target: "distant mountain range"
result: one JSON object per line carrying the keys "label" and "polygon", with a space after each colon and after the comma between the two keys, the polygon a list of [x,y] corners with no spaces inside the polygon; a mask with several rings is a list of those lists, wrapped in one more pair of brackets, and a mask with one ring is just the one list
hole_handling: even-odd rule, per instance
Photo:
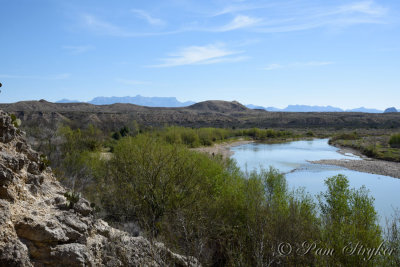
{"label": "distant mountain range", "polygon": [[[142,106],[155,107],[184,107],[192,105],[197,102],[190,101],[182,102],[178,101],[176,97],[146,97],[138,95],[134,97],[127,96],[125,97],[96,97],[87,103],[98,105],[109,105],[117,103],[128,103]],[[245,106],[250,109],[259,109],[274,112],[351,112],[374,113],[382,113],[385,111],[376,109],[362,107],[353,109],[344,110],[340,108],[331,106],[319,106],[297,105],[290,105],[283,109],[272,107],[266,107],[250,104]],[[82,101],[75,100],[63,99],[55,103],[79,103]],[[394,108],[389,108],[390,112],[396,112]]]}
{"label": "distant mountain range", "polygon": [[262,109],[267,111],[280,112],[352,112],[373,113],[383,113],[383,111],[381,110],[362,107],[353,109],[350,109],[344,110],[340,108],[329,106],[319,106],[297,105],[290,105],[283,109],[281,109],[273,107],[264,107],[250,104],[245,106],[251,109]]}
{"label": "distant mountain range", "polygon": [[[108,105],[118,103],[126,103],[138,105],[142,106],[155,107],[182,107],[189,106],[197,102],[190,101],[182,102],[178,101],[175,97],[146,97],[138,95],[134,97],[125,96],[127,97],[96,97],[87,103],[98,105]],[[81,101],[65,99],[60,100],[55,103],[80,103]]]}

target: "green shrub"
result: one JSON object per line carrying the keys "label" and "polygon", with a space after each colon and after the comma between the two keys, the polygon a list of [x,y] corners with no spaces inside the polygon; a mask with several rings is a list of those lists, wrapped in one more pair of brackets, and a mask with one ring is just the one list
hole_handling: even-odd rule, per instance
{"label": "green shrub", "polygon": [[14,126],[14,127],[18,128],[20,127],[22,123],[20,119],[16,117],[16,115],[14,114],[12,114],[10,115],[12,123]]}
{"label": "green shrub", "polygon": [[390,137],[389,144],[391,147],[396,148],[400,148],[400,133],[398,134],[394,134]]}
{"label": "green shrub", "polygon": [[51,163],[49,159],[45,155],[41,154],[40,156],[40,160],[42,163],[44,167],[45,168],[49,167]]}
{"label": "green shrub", "polygon": [[67,200],[66,204],[67,208],[71,209],[75,207],[73,206],[80,200],[81,196],[81,194],[76,192],[69,191],[64,194]]}
{"label": "green shrub", "polygon": [[307,130],[306,136],[309,137],[314,137],[315,135],[313,131],[309,130],[308,132]]}
{"label": "green shrub", "polygon": [[199,136],[192,130],[190,129],[186,129],[188,130],[184,130],[181,134],[181,137],[183,144],[187,145],[189,147],[193,147],[191,148],[198,147],[200,144]]}
{"label": "green shrub", "polygon": [[369,261],[363,261],[365,255],[357,254],[350,255],[348,254],[358,243],[365,247],[372,248],[378,247],[382,241],[381,230],[377,222],[378,217],[374,207],[374,198],[369,195],[369,191],[364,186],[357,190],[349,188],[349,182],[346,176],[341,175],[337,175],[326,180],[327,191],[319,195],[323,231],[322,236],[324,247],[333,248],[335,252],[339,251],[342,252],[344,248],[348,247],[347,253],[336,253],[333,259],[332,257],[330,266],[359,266],[360,262],[366,264],[361,266],[377,266],[376,259],[372,259]]}
{"label": "green shrub", "polygon": [[378,151],[376,146],[372,144],[362,148],[363,154],[367,156],[368,157],[376,157],[378,155]]}
{"label": "green shrub", "polygon": [[122,139],[120,138],[122,137],[120,133],[120,132],[115,132],[112,134],[112,138],[116,140]]}
{"label": "green shrub", "polygon": [[353,131],[355,132],[349,133],[343,133],[336,135],[333,137],[332,137],[330,141],[343,140],[356,140],[360,138],[360,137],[357,132]]}

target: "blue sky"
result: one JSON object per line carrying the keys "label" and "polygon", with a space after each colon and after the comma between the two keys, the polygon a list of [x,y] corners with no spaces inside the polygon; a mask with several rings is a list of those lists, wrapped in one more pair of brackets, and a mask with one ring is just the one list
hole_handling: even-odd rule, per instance
{"label": "blue sky", "polygon": [[284,107],[290,104],[331,105],[343,108],[353,108],[363,106],[383,109],[390,106],[400,107],[400,0],[288,0],[253,1],[239,0],[171,0],[158,1],[44,0],[0,0],[0,80],[3,84],[0,102],[11,102],[33,99],[46,99],[52,102],[64,98],[87,101],[97,96],[175,96],[182,101],[188,100],[199,101],[213,99],[232,100],[266,106]]}

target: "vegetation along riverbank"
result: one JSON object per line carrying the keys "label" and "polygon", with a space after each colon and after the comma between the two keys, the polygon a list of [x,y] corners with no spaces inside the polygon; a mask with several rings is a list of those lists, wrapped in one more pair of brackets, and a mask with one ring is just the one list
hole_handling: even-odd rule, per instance
{"label": "vegetation along riverbank", "polygon": [[[27,136],[44,155],[40,157],[41,162],[52,167],[57,177],[74,195],[82,194],[91,202],[97,215],[115,227],[136,235],[143,235],[151,241],[160,241],[175,252],[198,259],[204,266],[255,266],[272,265],[279,261],[288,266],[299,265],[355,265],[362,260],[362,256],[347,257],[339,255],[333,259],[314,254],[300,255],[295,254],[282,258],[274,250],[283,240],[292,244],[300,244],[306,240],[313,240],[338,251],[347,243],[356,240],[368,247],[377,247],[383,240],[393,247],[400,246],[400,241],[397,234],[400,230],[398,217],[392,220],[387,230],[379,226],[372,198],[365,188],[351,190],[347,177],[339,175],[326,179],[326,191],[321,193],[320,201],[315,201],[313,197],[301,190],[292,191],[288,188],[285,176],[275,169],[258,171],[244,174],[230,158],[209,155],[192,150],[203,147],[220,146],[237,142],[278,142],[316,137],[326,137],[328,132],[307,129],[211,128],[196,128],[177,126],[166,126],[154,127],[133,122],[111,131],[92,126],[78,127],[73,122],[57,125],[55,129],[27,127]],[[396,263],[398,255],[383,257],[376,257],[365,266],[386,265]],[[16,127],[24,127],[24,121],[15,123]],[[100,156],[106,152],[108,157]]]}
{"label": "vegetation along riverbank", "polygon": [[[136,235],[144,235],[150,240],[161,241],[178,253],[196,258],[204,265],[243,266],[276,265],[278,261],[288,266],[296,265],[355,265],[363,259],[361,255],[350,257],[344,256],[326,257],[312,253],[305,255],[292,254],[283,258],[274,252],[283,239],[291,244],[300,244],[306,240],[314,240],[324,246],[340,251],[343,246],[354,239],[370,247],[375,247],[384,241],[391,246],[396,246],[399,241],[392,231],[399,228],[396,220],[391,223],[389,232],[379,226],[372,198],[365,188],[351,190],[347,178],[339,175],[326,180],[326,192],[321,193],[320,201],[316,203],[313,197],[300,190],[292,191],[288,188],[285,176],[274,169],[244,174],[229,158],[211,156],[191,150],[205,141],[204,133],[208,133],[212,144],[220,145],[226,142],[234,144],[231,134],[222,133],[273,133],[277,136],[293,136],[286,132],[259,130],[213,129],[197,129],[178,127],[169,127],[151,130],[123,128],[104,137],[101,131],[92,126],[81,130],[64,126],[58,130],[60,159],[59,165],[55,167],[62,181],[74,192],[82,192],[96,207],[98,214],[112,225]],[[373,257],[366,266],[390,264],[398,259],[394,256]],[[98,155],[107,148],[111,157],[103,159]]]}

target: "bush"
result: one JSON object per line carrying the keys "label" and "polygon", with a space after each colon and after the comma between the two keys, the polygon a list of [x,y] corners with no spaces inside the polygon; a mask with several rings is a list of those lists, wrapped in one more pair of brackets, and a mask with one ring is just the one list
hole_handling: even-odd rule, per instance
{"label": "bush", "polygon": [[[347,246],[350,250],[358,244],[368,248],[375,248],[379,246],[382,241],[381,234],[381,230],[377,222],[377,215],[373,203],[375,199],[369,196],[369,192],[364,186],[357,190],[350,189],[348,179],[342,175],[337,175],[326,180],[327,191],[319,195],[323,231],[322,238],[325,247],[334,249],[334,251],[342,251]],[[375,258],[369,261],[363,261],[364,255],[356,255],[358,254],[349,255],[345,253],[336,253],[330,265],[339,266],[357,266],[363,262],[366,264],[362,266],[376,266]]]}
{"label": "bush", "polygon": [[349,133],[343,133],[336,135],[335,136],[331,138],[330,143],[331,141],[342,140],[356,140],[360,138],[360,137],[357,132],[353,131],[355,132]]}
{"label": "bush", "polygon": [[75,191],[85,191],[87,186],[92,183],[92,175],[89,169],[93,164],[97,164],[103,142],[103,137],[101,131],[90,124],[87,129],[82,130],[78,129],[74,130],[67,126],[60,127],[57,133],[61,140],[61,144],[59,146],[60,153],[59,158],[52,160],[53,166],[56,170],[63,184]]}
{"label": "bush", "polygon": [[[171,145],[149,136],[140,135],[134,138],[128,137],[120,140],[114,148],[114,155],[111,160],[104,162],[103,170],[105,171],[103,176],[99,177],[98,183],[102,188],[98,192],[104,192],[101,196],[102,205],[110,217],[116,220],[139,220],[141,227],[147,230],[153,238],[158,235],[163,220],[166,214],[173,212],[178,207],[191,204],[195,199],[200,199],[198,187],[205,182],[210,172],[216,168],[222,170],[220,166],[215,164],[204,155],[191,152],[179,145]],[[209,168],[204,168],[202,161],[206,161]]]}
{"label": "bush", "polygon": [[185,130],[181,133],[181,137],[183,144],[187,145],[189,147],[194,148],[199,146],[200,145],[200,141],[199,137],[193,130],[189,129],[186,130]]}
{"label": "bush", "polygon": [[309,130],[308,132],[307,130],[306,136],[309,137],[315,137],[315,135],[313,131]]}
{"label": "bush", "polygon": [[398,134],[394,134],[390,137],[389,144],[391,147],[396,148],[400,148],[400,133]]}
{"label": "bush", "polygon": [[9,115],[11,116],[11,120],[13,125],[14,125],[14,127],[18,128],[20,127],[22,123],[20,119],[17,118],[15,114],[13,114]]}
{"label": "bush", "polygon": [[66,205],[68,209],[73,209],[75,204],[78,203],[81,197],[81,194],[76,192],[69,191],[64,194],[64,197],[66,197]]}

